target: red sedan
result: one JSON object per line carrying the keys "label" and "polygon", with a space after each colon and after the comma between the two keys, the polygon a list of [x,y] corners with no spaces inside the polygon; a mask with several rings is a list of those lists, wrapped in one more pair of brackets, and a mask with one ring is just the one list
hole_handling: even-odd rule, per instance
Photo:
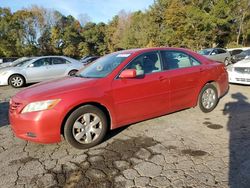
{"label": "red sedan", "polygon": [[213,110],[216,106],[220,97],[222,97],[228,91],[228,76],[223,64],[218,63],[208,59],[190,50],[178,48],[148,48],[146,49],[135,49],[116,52],[103,57],[81,70],[73,77],[68,77],[35,85],[23,90],[17,94],[11,99],[9,113],[10,121],[14,134],[18,137],[27,140],[43,143],[50,143],[59,142],[63,134],[68,143],[74,147],[81,149],[91,147],[101,142],[105,136],[107,131],[126,125],[166,114],[183,109],[198,106],[205,113]]}

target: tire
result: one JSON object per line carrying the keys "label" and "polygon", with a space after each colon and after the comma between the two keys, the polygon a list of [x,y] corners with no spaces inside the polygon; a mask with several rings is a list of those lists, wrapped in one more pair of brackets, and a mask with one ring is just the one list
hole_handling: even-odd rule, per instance
{"label": "tire", "polygon": [[70,76],[74,76],[78,70],[72,70],[67,74]]}
{"label": "tire", "polygon": [[228,66],[230,63],[228,58],[227,57],[224,61],[225,66]]}
{"label": "tire", "polygon": [[[104,138],[108,129],[107,118],[103,111],[96,107],[91,105],[86,105],[81,107],[80,107],[71,113],[66,122],[64,128],[64,136],[66,140],[69,144],[75,148],[80,149],[86,149],[94,146],[100,143]],[[93,126],[90,125],[92,124]]]}
{"label": "tire", "polygon": [[12,75],[9,79],[9,83],[12,87],[17,88],[19,88],[25,85],[25,80],[23,76],[19,75]]}
{"label": "tire", "polygon": [[206,84],[202,89],[199,96],[199,107],[203,113],[208,113],[214,110],[218,103],[218,94],[217,90],[215,86],[211,84]]}

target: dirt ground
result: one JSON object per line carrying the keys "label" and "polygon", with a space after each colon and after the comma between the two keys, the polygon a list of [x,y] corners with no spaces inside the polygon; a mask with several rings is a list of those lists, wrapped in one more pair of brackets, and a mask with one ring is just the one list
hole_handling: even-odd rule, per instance
{"label": "dirt ground", "polygon": [[104,142],[98,146],[87,150],[77,150],[72,148],[64,141],[58,144],[42,145],[24,141],[14,137],[9,126],[8,115],[8,101],[18,90],[8,86],[0,87],[0,181],[0,187],[108,187],[160,187],[195,188],[216,187],[220,188],[227,187],[235,188],[250,187],[250,86],[231,85],[228,94],[220,100],[219,104],[213,112],[206,114],[202,113],[198,108],[190,109],[142,122],[135,124],[110,132]]}

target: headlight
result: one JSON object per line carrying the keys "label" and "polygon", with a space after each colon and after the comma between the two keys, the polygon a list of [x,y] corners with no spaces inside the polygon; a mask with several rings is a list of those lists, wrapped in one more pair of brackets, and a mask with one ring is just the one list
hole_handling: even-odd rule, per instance
{"label": "headlight", "polygon": [[25,106],[21,113],[33,112],[37,111],[48,110],[53,108],[59,103],[61,99],[56,99],[52,100],[48,100],[44,101],[33,102]]}

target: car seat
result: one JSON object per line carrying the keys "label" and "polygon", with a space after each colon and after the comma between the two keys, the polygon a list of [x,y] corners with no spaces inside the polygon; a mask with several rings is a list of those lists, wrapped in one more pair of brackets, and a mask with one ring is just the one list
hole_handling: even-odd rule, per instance
{"label": "car seat", "polygon": [[156,66],[157,60],[158,62],[158,58],[157,54],[149,54],[145,56],[144,55],[143,64],[144,72],[146,73],[150,73],[158,70],[158,68]]}

